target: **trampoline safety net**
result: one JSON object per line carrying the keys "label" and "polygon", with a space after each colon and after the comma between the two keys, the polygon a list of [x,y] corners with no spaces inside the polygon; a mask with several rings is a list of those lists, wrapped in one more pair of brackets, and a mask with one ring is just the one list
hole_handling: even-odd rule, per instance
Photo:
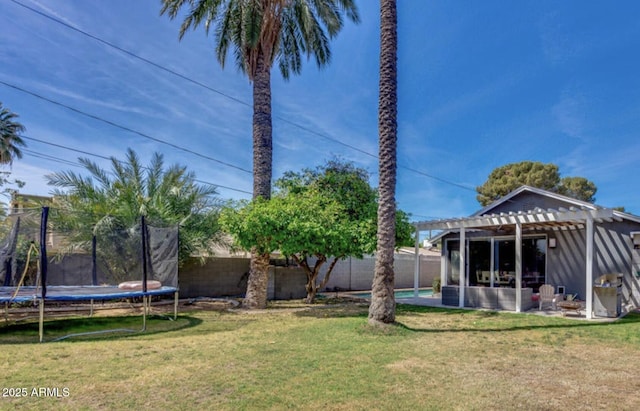
{"label": "trampoline safety net", "polygon": [[128,281],[157,280],[164,286],[178,288],[178,261],[179,243],[178,228],[147,225],[144,218],[137,219],[127,225],[123,224],[121,219],[103,217],[94,222],[89,219],[66,213],[62,210],[44,208],[9,216],[0,227],[0,286],[15,287],[41,286],[44,278],[44,286],[88,286],[117,285]]}

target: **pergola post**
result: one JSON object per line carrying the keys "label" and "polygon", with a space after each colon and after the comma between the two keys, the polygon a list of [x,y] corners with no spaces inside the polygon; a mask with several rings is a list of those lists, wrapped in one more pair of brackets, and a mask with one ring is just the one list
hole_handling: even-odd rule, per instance
{"label": "pergola post", "polygon": [[490,243],[491,250],[490,253],[490,287],[493,289],[496,276],[495,275],[495,238],[491,236]]}
{"label": "pergola post", "polygon": [[459,270],[459,307],[462,308],[464,307],[465,294],[466,278],[466,232],[464,227],[461,227],[460,232],[460,244],[459,248],[460,253]]}
{"label": "pergola post", "polygon": [[419,288],[420,266],[419,240],[419,235],[420,231],[416,228],[415,237],[415,253],[414,276],[414,298],[417,298],[419,295]]}
{"label": "pergola post", "polygon": [[515,311],[518,313],[522,311],[522,226],[520,223],[516,223],[515,228],[516,228],[515,249],[516,288],[515,290],[516,294]]}
{"label": "pergola post", "polygon": [[586,318],[590,320],[593,316],[593,262],[594,240],[594,224],[593,219],[589,215],[586,219],[586,295]]}

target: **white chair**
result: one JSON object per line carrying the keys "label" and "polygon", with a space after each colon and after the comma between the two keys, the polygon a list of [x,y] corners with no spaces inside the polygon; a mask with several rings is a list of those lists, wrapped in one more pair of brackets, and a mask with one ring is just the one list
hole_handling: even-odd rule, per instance
{"label": "white chair", "polygon": [[542,310],[544,303],[551,303],[551,309],[556,310],[556,299],[555,290],[553,286],[549,284],[544,284],[540,286],[539,293],[539,310]]}

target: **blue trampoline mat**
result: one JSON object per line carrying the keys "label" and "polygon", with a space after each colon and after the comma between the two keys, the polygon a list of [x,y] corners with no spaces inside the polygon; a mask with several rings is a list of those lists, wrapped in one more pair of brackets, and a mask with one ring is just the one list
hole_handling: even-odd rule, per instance
{"label": "blue trampoline mat", "polygon": [[[126,290],[118,288],[118,286],[48,286],[46,294],[45,301],[77,301],[100,300],[106,300],[158,295],[167,295],[175,293],[179,289],[175,287],[163,286],[161,288],[149,290],[146,293],[141,290]],[[16,295],[16,287],[0,287],[0,303],[13,302],[26,302],[40,299],[41,291],[40,287],[27,286],[29,287],[21,287]]]}

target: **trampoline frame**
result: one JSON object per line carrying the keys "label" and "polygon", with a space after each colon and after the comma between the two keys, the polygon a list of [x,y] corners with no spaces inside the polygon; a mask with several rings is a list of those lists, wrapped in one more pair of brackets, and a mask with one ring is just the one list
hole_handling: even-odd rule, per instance
{"label": "trampoline frame", "polygon": [[90,316],[93,316],[93,305],[94,301],[136,298],[142,298],[143,310],[143,322],[141,330],[121,329],[104,330],[100,331],[76,334],[71,334],[52,340],[57,341],[67,338],[84,335],[114,332],[146,332],[147,317],[151,307],[151,297],[156,296],[174,294],[174,305],[173,320],[177,320],[179,297],[179,291],[177,287],[165,286],[153,289],[147,289],[146,227],[144,217],[141,218],[141,230],[143,250],[142,255],[142,279],[140,289],[121,289],[117,286],[100,286],[92,285],[70,286],[46,286],[47,275],[46,232],[48,213],[48,207],[43,207],[42,212],[40,235],[40,256],[41,286],[0,287],[0,303],[5,302],[5,318],[7,322],[10,305],[16,303],[32,302],[39,308],[39,341],[44,342],[44,319],[46,302],[65,302],[90,301]]}

